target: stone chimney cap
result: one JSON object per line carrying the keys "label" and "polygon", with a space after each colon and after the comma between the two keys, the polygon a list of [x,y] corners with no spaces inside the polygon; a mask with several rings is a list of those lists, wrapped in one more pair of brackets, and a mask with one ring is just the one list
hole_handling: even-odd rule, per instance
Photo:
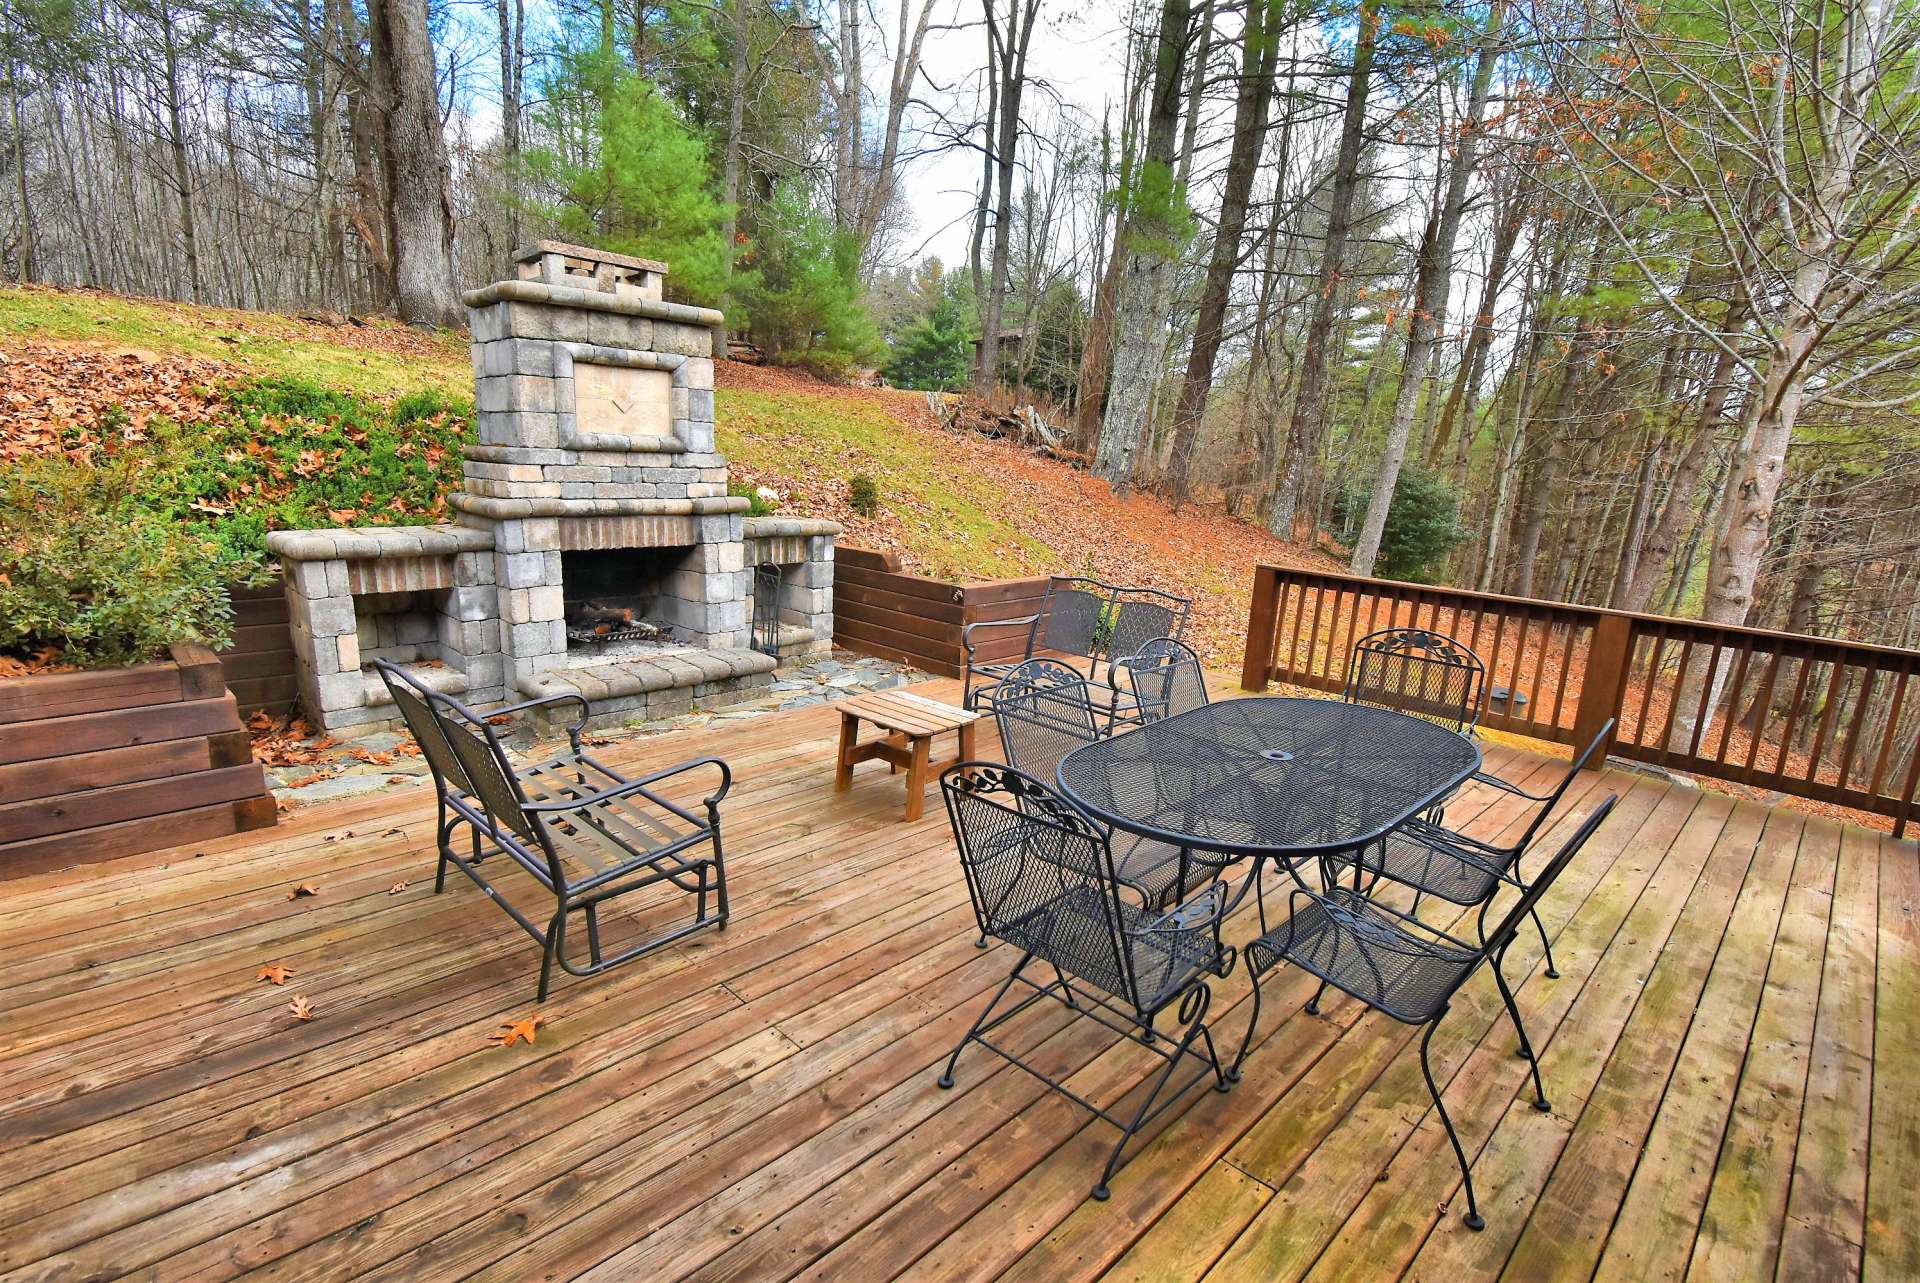
{"label": "stone chimney cap", "polygon": [[535,263],[549,255],[558,255],[592,264],[600,264],[663,275],[668,273],[668,265],[662,262],[624,255],[595,248],[541,239],[520,247],[515,253],[514,262],[525,264]]}

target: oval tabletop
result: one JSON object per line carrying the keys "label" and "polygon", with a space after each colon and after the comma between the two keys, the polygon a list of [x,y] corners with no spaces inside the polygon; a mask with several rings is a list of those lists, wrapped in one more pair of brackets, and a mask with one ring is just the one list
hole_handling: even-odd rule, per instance
{"label": "oval tabletop", "polygon": [[1089,813],[1114,827],[1189,848],[1250,855],[1308,855],[1356,847],[1388,833],[1462,784],[1481,764],[1480,750],[1470,739],[1443,726],[1389,710],[1322,699],[1279,697],[1254,697],[1219,701],[1076,749],[1061,762],[1058,780],[1063,791]]}

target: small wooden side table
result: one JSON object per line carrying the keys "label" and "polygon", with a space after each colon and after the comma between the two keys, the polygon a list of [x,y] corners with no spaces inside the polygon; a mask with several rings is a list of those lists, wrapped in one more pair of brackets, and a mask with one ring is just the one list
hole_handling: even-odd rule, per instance
{"label": "small wooden side table", "polygon": [[[834,790],[843,792],[850,787],[853,766],[875,757],[907,771],[906,821],[917,821],[923,814],[925,788],[932,773],[974,756],[975,725],[980,715],[903,690],[887,690],[860,695],[839,703],[842,718]],[[935,761],[929,760],[933,738],[948,731],[957,732],[957,755]],[[859,726],[863,720],[885,731],[883,738],[859,743]]]}

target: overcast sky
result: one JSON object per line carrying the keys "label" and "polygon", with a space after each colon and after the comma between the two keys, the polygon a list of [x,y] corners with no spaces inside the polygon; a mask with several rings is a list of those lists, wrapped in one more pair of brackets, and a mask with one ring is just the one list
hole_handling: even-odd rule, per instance
{"label": "overcast sky", "polygon": [[[1096,125],[1109,99],[1117,106],[1123,91],[1126,47],[1125,6],[1122,0],[1053,0],[1044,7],[1029,50],[1029,77],[1046,84],[1062,102]],[[981,157],[978,151],[959,149],[919,162],[908,173],[905,185],[917,232],[903,241],[902,250],[913,259],[933,253],[953,267],[965,261],[970,219],[980,178]],[[924,51],[921,96],[930,96],[929,81],[957,96],[956,118],[970,118],[978,111],[969,98],[987,55],[987,37],[979,22],[980,0],[947,0],[935,16],[967,28],[930,34]],[[876,20],[889,34],[896,29],[898,0],[872,0]],[[889,67],[877,64],[868,72],[876,91],[884,96]],[[1050,109],[1022,109],[1028,121],[1050,118]],[[1041,95],[1029,90],[1031,103]]]}

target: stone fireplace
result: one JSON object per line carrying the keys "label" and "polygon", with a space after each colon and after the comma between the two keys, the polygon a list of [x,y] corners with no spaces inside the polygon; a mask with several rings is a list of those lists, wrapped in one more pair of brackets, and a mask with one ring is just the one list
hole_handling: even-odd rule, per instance
{"label": "stone fireplace", "polygon": [[463,489],[450,497],[454,525],[275,532],[268,540],[286,570],[303,695],[311,714],[330,730],[396,718],[377,675],[362,668],[371,634],[383,656],[411,664],[423,681],[475,703],[581,693],[602,722],[653,718],[741,698],[770,682],[778,661],[831,647],[833,522],[746,517],[747,500],[728,496],[726,460],[715,450],[712,339],[720,313],[663,301],[665,264],[540,241],[517,254],[515,277],[468,293],[479,440],[466,449]]}

